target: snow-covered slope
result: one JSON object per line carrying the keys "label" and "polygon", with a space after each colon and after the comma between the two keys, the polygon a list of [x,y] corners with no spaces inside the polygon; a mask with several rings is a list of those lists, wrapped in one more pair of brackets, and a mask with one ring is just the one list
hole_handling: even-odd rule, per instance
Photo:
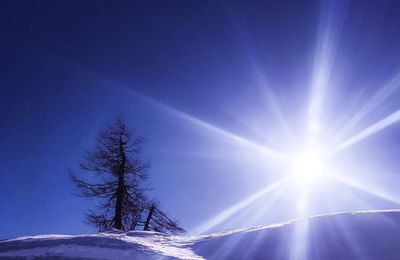
{"label": "snow-covered slope", "polygon": [[168,236],[153,232],[127,232],[123,233],[113,232],[77,236],[57,235],[27,236],[0,242],[0,259],[18,257],[60,259],[223,259],[351,259],[400,259],[400,210],[356,212],[324,215],[267,226],[223,232],[200,236]]}

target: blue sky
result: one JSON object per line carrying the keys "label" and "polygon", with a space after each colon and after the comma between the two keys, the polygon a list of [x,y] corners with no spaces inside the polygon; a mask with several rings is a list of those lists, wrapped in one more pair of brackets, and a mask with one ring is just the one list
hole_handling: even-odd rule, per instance
{"label": "blue sky", "polygon": [[[271,158],[260,152],[260,145],[282,153],[301,147],[309,115],[310,100],[315,97],[315,79],[322,75],[324,97],[318,110],[318,121],[322,128],[321,141],[325,145],[361,110],[362,118],[348,128],[340,140],[349,140],[363,130],[400,109],[398,80],[400,69],[400,4],[396,1],[199,1],[44,1],[34,1],[2,3],[0,19],[1,42],[0,105],[0,238],[47,233],[81,233],[95,231],[83,223],[83,213],[92,203],[72,196],[74,188],[68,178],[67,168],[76,169],[85,151],[92,148],[97,131],[120,116],[141,136],[147,140],[142,157],[151,163],[149,185],[163,207],[191,232],[195,232],[214,217],[279,180],[287,172]],[[378,130],[348,145],[334,156],[333,163],[345,175],[361,181],[350,187],[336,182],[314,185],[309,214],[351,210],[391,208],[397,207],[399,195],[398,187],[399,127],[396,118]],[[298,216],[291,188],[279,192],[269,193],[250,205],[226,213],[230,217],[209,227],[208,231],[265,224]]]}

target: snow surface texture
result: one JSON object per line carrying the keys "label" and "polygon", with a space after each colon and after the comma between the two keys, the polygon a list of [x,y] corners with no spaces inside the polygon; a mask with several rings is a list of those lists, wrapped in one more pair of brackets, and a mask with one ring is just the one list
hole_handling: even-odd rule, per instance
{"label": "snow surface texture", "polygon": [[210,235],[190,236],[169,236],[154,232],[110,232],[95,234],[73,236],[65,235],[51,235],[29,236],[0,241],[0,259],[140,259],[291,259],[322,259],[326,260],[351,259],[377,259],[381,260],[392,259],[400,260],[400,210],[386,210],[343,213],[324,215],[280,223],[273,225],[215,233]]}

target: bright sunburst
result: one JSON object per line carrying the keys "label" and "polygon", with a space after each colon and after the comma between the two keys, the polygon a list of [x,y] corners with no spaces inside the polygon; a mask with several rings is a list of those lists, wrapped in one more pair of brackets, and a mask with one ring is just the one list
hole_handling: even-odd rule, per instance
{"label": "bright sunburst", "polygon": [[293,172],[296,178],[301,182],[309,182],[314,180],[324,172],[324,163],[323,159],[321,155],[318,151],[314,150],[306,150],[294,158],[293,163]]}
{"label": "bright sunburst", "polygon": [[[260,80],[260,87],[264,88],[270,111],[285,131],[280,138],[290,138],[295,139],[292,147],[277,147],[278,149],[259,143],[239,135],[230,129],[225,129],[189,114],[131,90],[134,95],[147,101],[162,111],[190,124],[198,131],[227,140],[249,151],[254,151],[254,155],[261,155],[263,160],[273,163],[279,162],[284,172],[281,177],[233,205],[222,211],[203,223],[196,231],[202,233],[208,231],[260,200],[268,194],[268,201],[275,203],[284,196],[293,195],[290,199],[300,215],[307,215],[312,205],[310,198],[317,197],[321,194],[312,194],[313,187],[327,186],[341,184],[384,200],[398,203],[398,199],[374,186],[373,183],[363,182],[341,173],[336,162],[331,164],[332,158],[346,149],[396,123],[400,121],[400,110],[396,109],[390,114],[369,124],[366,128],[357,131],[361,121],[372,111],[386,100],[392,94],[400,88],[400,73],[391,78],[384,84],[378,88],[377,92],[356,111],[354,115],[349,114],[343,125],[336,129],[331,129],[318,119],[325,119],[324,110],[326,104],[330,97],[327,93],[337,91],[332,83],[332,70],[337,42],[338,27],[334,17],[341,17],[336,15],[337,10],[329,5],[322,15],[317,41],[312,78],[307,87],[310,91],[307,101],[302,112],[305,117],[303,127],[297,133],[291,126],[290,118],[285,117],[283,113],[277,98],[264,80]],[[300,133],[305,133],[302,138],[295,138]],[[343,165],[342,170],[349,171],[346,167],[351,165]],[[262,79],[267,76],[263,74]],[[256,71],[258,66],[254,66]]]}

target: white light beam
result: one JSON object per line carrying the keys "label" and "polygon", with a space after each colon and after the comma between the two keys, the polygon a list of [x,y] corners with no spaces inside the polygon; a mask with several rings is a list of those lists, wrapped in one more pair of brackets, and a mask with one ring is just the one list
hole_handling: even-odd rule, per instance
{"label": "white light beam", "polygon": [[400,86],[400,73],[398,73],[385,83],[382,88],[380,88],[378,92],[364,105],[359,110],[355,115],[350,118],[347,123],[339,132],[334,138],[333,143],[336,144],[339,139],[347,132],[359,123],[367,115],[386,100],[399,90]]}
{"label": "white light beam", "polygon": [[272,191],[279,187],[282,183],[283,183],[284,179],[280,179],[282,180],[277,181],[251,196],[241,201],[227,209],[218,214],[197,228],[196,229],[196,233],[203,233],[210,230],[211,229],[224,221],[233,215],[257,200],[267,193]]}
{"label": "white light beam", "polygon": [[349,178],[346,178],[342,176],[333,176],[332,178],[337,181],[341,183],[345,184],[349,186],[368,193],[378,198],[400,205],[400,199],[397,198],[391,195],[386,192],[373,187],[367,186],[353,180]]}
{"label": "white light beam", "polygon": [[368,137],[392,125],[400,120],[400,109],[390,115],[363,130],[346,141],[337,146],[333,151],[332,154],[336,153],[338,151],[348,147],[355,144]]}
{"label": "white light beam", "polygon": [[286,160],[286,157],[282,154],[270,148],[263,145],[258,144],[240,136],[232,133],[193,116],[179,110],[162,103],[154,99],[139,93],[135,91],[131,90],[135,95],[147,101],[152,103],[162,111],[178,117],[190,123],[198,126],[202,128],[231,140],[235,141],[235,142],[252,148],[260,152],[264,155],[272,158],[279,161]]}
{"label": "white light beam", "polygon": [[334,1],[327,1],[323,7],[320,19],[320,24],[318,30],[318,34],[317,45],[312,78],[311,93],[311,99],[310,101],[308,114],[310,128],[314,129],[316,124],[319,120],[327,89],[332,71],[334,56],[338,40],[337,36],[343,23],[343,17],[341,14],[341,6]]}
{"label": "white light beam", "polygon": [[226,130],[213,125],[207,122],[188,114],[177,109],[167,105],[155,99],[134,90],[122,84],[111,81],[114,85],[128,91],[132,95],[147,102],[152,104],[160,110],[162,111],[178,117],[194,125],[200,126],[202,128],[231,140],[235,141],[237,143],[248,146],[277,161],[286,161],[287,157],[280,153],[270,148],[263,145],[258,144],[238,135],[237,135]]}

